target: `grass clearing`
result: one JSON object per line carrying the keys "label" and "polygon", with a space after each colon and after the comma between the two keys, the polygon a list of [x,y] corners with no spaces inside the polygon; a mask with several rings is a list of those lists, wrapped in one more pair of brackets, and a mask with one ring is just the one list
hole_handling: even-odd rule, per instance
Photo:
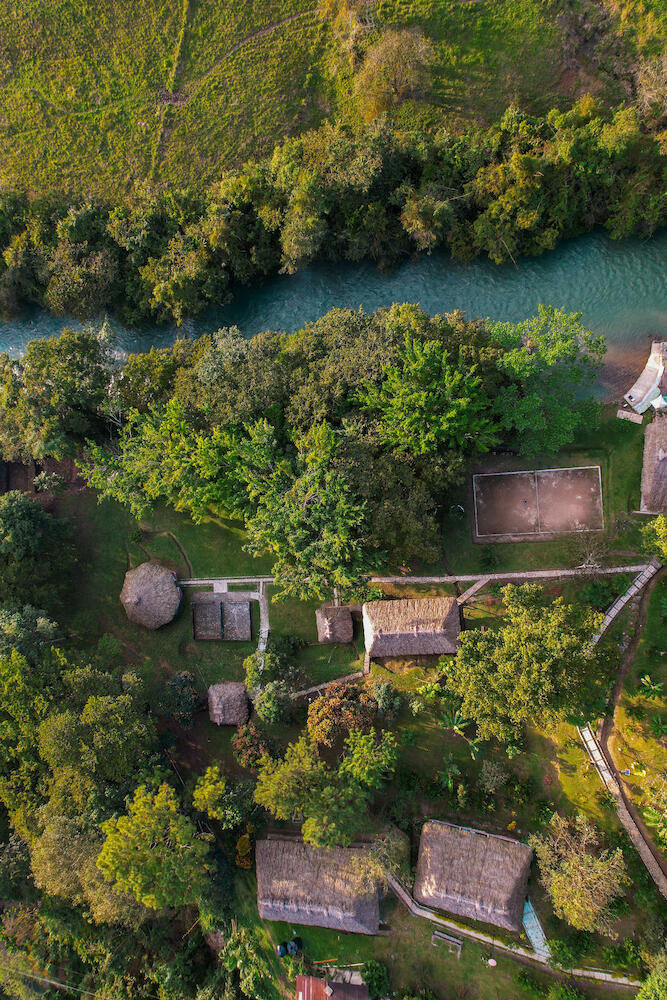
{"label": "grass clearing", "polygon": [[[175,4],[160,0],[51,0],[18,5],[0,0],[0,184],[24,188],[37,195],[59,190],[72,196],[133,197],[147,181],[200,188],[216,180],[223,168],[269,152],[279,140],[320,123],[327,116],[355,121],[360,113],[352,96],[352,67],[313,0],[201,0]],[[512,101],[536,112],[567,103],[585,87],[619,101],[622,96],[610,77],[575,47],[577,68],[563,73],[566,51],[571,62],[572,42],[555,5],[537,0],[377,0],[373,31],[362,40],[362,47],[386,27],[420,27],[434,44],[433,85],[426,99],[407,103],[397,110],[397,122],[406,127],[495,120]],[[628,51],[654,46],[662,36],[664,17],[659,0],[646,0],[642,5],[623,2],[621,16],[609,22],[610,30],[627,40]]]}

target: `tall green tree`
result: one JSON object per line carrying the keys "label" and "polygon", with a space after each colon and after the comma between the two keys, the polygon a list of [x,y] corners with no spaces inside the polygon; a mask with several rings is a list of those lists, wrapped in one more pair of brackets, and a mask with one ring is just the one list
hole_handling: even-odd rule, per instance
{"label": "tall green tree", "polygon": [[522,454],[532,456],[545,452],[554,453],[573,440],[578,429],[591,426],[599,409],[590,392],[606,349],[603,338],[596,337],[582,326],[580,313],[567,314],[564,310],[540,304],[537,315],[518,324],[486,321],[489,334],[505,349],[498,361],[499,368],[507,377],[509,383],[497,393],[496,411],[502,428],[516,438]]}
{"label": "tall green tree", "polygon": [[601,623],[602,616],[581,605],[568,605],[559,597],[551,604],[540,586],[526,584],[519,587],[510,584],[503,589],[504,616],[500,628],[486,630],[472,629],[461,632],[459,649],[453,661],[443,661],[448,686],[461,700],[461,716],[475,722],[482,739],[494,737],[506,741],[515,738],[524,724],[544,724],[567,714],[599,711],[610,675],[609,657],[601,644],[592,647],[591,640]]}
{"label": "tall green tree", "polygon": [[0,601],[3,605],[19,607],[29,605],[49,609],[55,604],[67,584],[72,555],[70,543],[71,529],[69,522],[52,516],[27,494],[19,491],[11,491],[0,497]]}
{"label": "tall green tree", "polygon": [[86,438],[97,436],[104,424],[102,414],[112,370],[112,361],[108,347],[98,338],[89,333],[65,329],[60,336],[30,341],[20,361],[0,353],[0,409],[4,416],[0,424],[0,452],[6,460],[22,461],[50,456],[60,459],[75,454]]}
{"label": "tall green tree", "polygon": [[215,428],[209,433],[195,429],[179,399],[171,399],[164,408],[157,407],[146,412],[130,409],[114,447],[90,444],[87,456],[79,464],[90,485],[99,491],[100,498],[110,497],[127,505],[135,516],[140,517],[155,503],[163,501],[177,509],[188,511],[195,520],[200,520],[211,511],[220,514],[236,514],[245,496],[236,465],[230,436],[222,429]]}
{"label": "tall green tree", "polygon": [[469,453],[486,451],[498,440],[490,411],[490,403],[480,376],[476,374],[475,366],[469,367],[460,359],[454,363],[439,342],[431,340],[421,341],[407,333],[396,362],[383,367],[383,379],[379,385],[367,384],[362,400],[365,408],[378,414],[380,438],[398,452],[407,452],[417,455],[429,455],[445,449],[463,450]]}
{"label": "tall green tree", "polygon": [[295,436],[296,455],[291,463],[281,462],[263,481],[244,473],[256,509],[247,519],[247,550],[254,555],[269,553],[274,559],[273,571],[279,596],[294,596],[303,599],[328,597],[336,589],[343,594],[352,592],[372,565],[364,546],[366,515],[365,507],[356,501],[347,484],[332,465],[339,446],[332,428],[320,423],[304,434]]}
{"label": "tall green tree", "polygon": [[166,907],[178,907],[195,902],[205,894],[210,868],[208,842],[198,835],[193,822],[180,812],[177,796],[169,785],[163,784],[154,792],[143,785],[136,789],[126,815],[112,818],[101,825],[105,839],[97,860],[97,865],[106,879],[121,891],[129,893],[145,906],[159,910]]}
{"label": "tall green tree", "polygon": [[58,634],[58,626],[42,612],[29,605],[19,606],[0,606],[0,657],[8,657],[12,650],[16,650],[20,655],[33,662],[39,659]]}

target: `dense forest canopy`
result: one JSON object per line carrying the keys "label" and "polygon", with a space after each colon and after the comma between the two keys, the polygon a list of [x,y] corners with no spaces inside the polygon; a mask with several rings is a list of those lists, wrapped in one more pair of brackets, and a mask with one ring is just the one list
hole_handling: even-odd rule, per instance
{"label": "dense forest canopy", "polygon": [[490,128],[468,126],[464,132],[396,129],[385,116],[360,125],[328,124],[278,145],[270,157],[227,172],[207,190],[169,189],[143,195],[129,204],[90,200],[70,203],[55,195],[32,200],[16,192],[0,190],[0,307],[6,314],[34,302],[59,315],[94,316],[108,310],[130,323],[151,318],[181,320],[232,297],[236,288],[279,270],[290,272],[317,259],[372,260],[385,267],[408,256],[444,247],[462,261],[484,253],[497,263],[543,252],[561,240],[603,226],[615,237],[651,233],[667,221],[667,161],[662,136],[648,130],[636,107],[609,108],[593,97],[583,97],[570,109],[531,117],[513,106]]}

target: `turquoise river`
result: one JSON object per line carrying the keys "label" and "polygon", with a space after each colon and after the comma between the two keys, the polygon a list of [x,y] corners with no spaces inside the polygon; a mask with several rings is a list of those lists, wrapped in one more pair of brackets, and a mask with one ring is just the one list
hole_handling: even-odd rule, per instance
{"label": "turquoise river", "polygon": [[[465,265],[452,262],[443,252],[404,264],[385,274],[370,264],[319,264],[291,276],[279,276],[240,292],[233,304],[212,309],[180,327],[154,324],[128,330],[113,323],[117,349],[134,351],[171,344],[177,336],[195,336],[235,323],[247,337],[265,329],[294,331],[335,306],[363,307],[367,312],[394,302],[417,302],[431,314],[461,309],[469,315],[516,321],[531,315],[542,302],[581,312],[586,325],[607,339],[608,353],[599,388],[611,399],[622,394],[646,361],[649,338],[667,339],[667,229],[650,240],[613,241],[599,233],[572,240],[538,258],[522,259],[517,268],[513,264],[498,266],[485,259]],[[35,310],[9,322],[0,323],[0,349],[18,355],[30,339],[55,334],[63,327],[82,324]]]}

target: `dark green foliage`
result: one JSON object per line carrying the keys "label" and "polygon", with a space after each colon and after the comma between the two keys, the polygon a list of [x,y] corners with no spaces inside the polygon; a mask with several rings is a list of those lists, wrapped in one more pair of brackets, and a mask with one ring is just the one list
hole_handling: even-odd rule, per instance
{"label": "dark green foliage", "polygon": [[0,496],[0,603],[20,607],[30,605],[48,610],[57,602],[68,582],[68,572],[71,566],[71,550],[69,542],[71,531],[69,523],[46,512],[43,507],[24,493],[13,491]]}
{"label": "dark green foliage", "polygon": [[387,994],[390,985],[388,971],[384,964],[376,960],[369,960],[363,966],[361,970],[361,974],[364,981],[367,984],[371,1000],[376,1000],[376,998],[383,997]]}
{"label": "dark green foliage", "polygon": [[95,437],[103,425],[102,412],[106,398],[111,366],[111,354],[101,340],[88,333],[65,329],[59,337],[31,340],[20,361],[0,353],[0,405],[4,414],[0,426],[0,452],[5,459],[22,461],[50,456],[60,459],[77,452],[87,437]]}
{"label": "dark green foliage", "polygon": [[172,676],[165,685],[164,712],[171,715],[178,725],[184,728],[190,728],[194,723],[194,714],[197,709],[200,699],[197,691],[193,674],[188,671],[180,671]]}

